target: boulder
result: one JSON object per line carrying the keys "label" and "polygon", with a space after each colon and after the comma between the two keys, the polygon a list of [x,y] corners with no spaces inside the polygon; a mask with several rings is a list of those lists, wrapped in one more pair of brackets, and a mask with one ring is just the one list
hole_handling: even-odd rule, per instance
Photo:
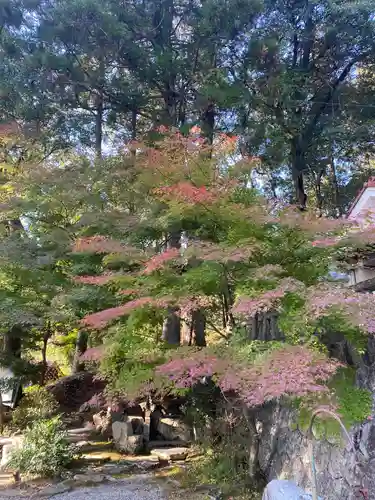
{"label": "boulder", "polygon": [[118,421],[112,423],[112,434],[113,440],[115,444],[119,443],[126,437],[133,435],[133,428],[130,420],[127,420],[122,422]]}
{"label": "boulder", "polygon": [[131,416],[132,417],[128,417],[128,419],[131,423],[132,429],[134,435],[143,435],[144,427],[144,422],[143,418],[138,417],[134,416],[135,417]]}
{"label": "boulder", "polygon": [[3,445],[2,450],[0,465],[0,469],[5,470],[7,469],[7,465],[11,457],[11,455],[14,451],[22,446],[23,440],[23,436],[15,436],[10,439],[8,443]]}
{"label": "boulder", "polygon": [[188,457],[189,449],[187,448],[182,447],[178,448],[173,448],[155,449],[151,450],[151,455],[155,456],[159,458],[159,460],[173,461],[180,460],[184,460]]}
{"label": "boulder", "polygon": [[192,434],[191,430],[182,420],[177,418],[172,418],[164,417],[159,420],[157,429],[159,434],[166,440],[171,441],[177,440],[182,441],[188,442],[192,439]]}
{"label": "boulder", "polygon": [[142,433],[140,434],[134,435],[133,430],[132,420],[128,418],[125,422],[114,422],[112,425],[112,434],[115,447],[120,452],[133,455],[141,453],[144,449],[144,438]]}
{"label": "boulder", "polygon": [[263,493],[262,500],[312,500],[312,496],[303,490],[291,481],[285,480],[273,480],[268,484]]}
{"label": "boulder", "polygon": [[144,440],[143,435],[131,435],[125,437],[119,442],[115,443],[115,448],[120,452],[129,455],[134,455],[143,454],[145,446],[144,445]]}
{"label": "boulder", "polygon": [[111,433],[111,429],[112,421],[111,413],[108,409],[107,411],[103,410],[98,413],[93,415],[92,419],[95,427],[96,431],[103,435],[103,436],[110,437]]}

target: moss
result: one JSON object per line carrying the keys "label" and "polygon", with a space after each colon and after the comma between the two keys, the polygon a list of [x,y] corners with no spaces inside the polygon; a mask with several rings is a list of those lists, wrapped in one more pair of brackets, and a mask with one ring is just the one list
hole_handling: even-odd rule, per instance
{"label": "moss", "polygon": [[[321,395],[310,400],[295,400],[295,407],[298,408],[298,426],[301,430],[306,431],[310,425],[312,410],[315,406],[328,404],[333,399],[336,403],[337,407],[336,411],[347,429],[367,419],[371,413],[372,407],[372,399],[371,394],[368,390],[359,388],[355,386],[355,369],[347,367],[340,369],[336,376],[332,379],[329,385],[330,393]],[[339,423],[335,419],[322,415],[315,419],[313,431],[316,438],[325,438],[337,441],[341,437],[342,433]]]}
{"label": "moss", "polygon": [[371,415],[372,405],[372,397],[370,391],[356,387],[355,384],[355,370],[351,368],[340,369],[340,371],[332,382],[332,386],[335,390],[339,406],[339,412],[345,425],[350,426],[363,421]]}

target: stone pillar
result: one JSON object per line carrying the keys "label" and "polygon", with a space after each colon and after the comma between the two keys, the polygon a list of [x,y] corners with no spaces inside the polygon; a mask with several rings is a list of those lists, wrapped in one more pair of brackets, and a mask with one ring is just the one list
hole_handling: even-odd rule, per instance
{"label": "stone pillar", "polygon": [[150,437],[150,418],[151,414],[150,410],[146,408],[144,414],[144,424],[143,431],[144,441],[146,446],[149,441]]}

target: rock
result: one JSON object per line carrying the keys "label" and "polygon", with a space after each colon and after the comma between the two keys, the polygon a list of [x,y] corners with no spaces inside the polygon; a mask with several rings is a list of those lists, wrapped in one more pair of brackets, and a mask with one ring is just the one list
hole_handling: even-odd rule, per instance
{"label": "rock", "polygon": [[115,443],[120,443],[124,438],[125,437],[132,436],[133,434],[133,428],[131,422],[132,421],[127,420],[122,422],[117,421],[112,423],[112,436]]}
{"label": "rock", "polygon": [[93,415],[93,420],[96,431],[100,433],[105,436],[109,437],[111,434],[111,428],[112,422],[111,413],[109,409],[107,411],[103,410],[98,413]]}
{"label": "rock", "polygon": [[12,444],[12,437],[1,437],[0,440],[0,447],[1,447],[8,444]]}
{"label": "rock", "polygon": [[132,416],[127,418],[131,421],[131,423],[134,436],[135,435],[143,435],[144,429],[144,419],[136,416]]}
{"label": "rock", "polygon": [[312,496],[308,494],[303,490],[291,481],[283,480],[273,480],[268,484],[263,493],[262,500],[311,500]]}
{"label": "rock", "polygon": [[149,441],[148,444],[148,449],[150,450],[158,448],[173,448],[180,447],[185,448],[187,444],[185,441],[181,441],[176,440],[172,441]]}
{"label": "rock", "polygon": [[115,466],[111,465],[107,467],[104,468],[106,469],[102,471],[105,472],[111,475],[119,475],[128,473],[132,469],[131,467],[121,466]]}
{"label": "rock", "polygon": [[71,428],[81,427],[84,425],[85,419],[83,415],[77,413],[73,413],[68,415],[64,415],[62,419],[63,422],[66,427]]}
{"label": "rock", "polygon": [[172,418],[164,417],[159,420],[157,429],[159,434],[166,440],[172,441],[177,440],[188,442],[191,440],[192,436],[191,430],[182,420],[177,418]]}
{"label": "rock", "polygon": [[19,498],[27,495],[27,493],[25,490],[15,489],[4,489],[6,490],[0,489],[0,499],[4,499],[13,498],[19,499]]}
{"label": "rock", "polygon": [[81,440],[83,441],[78,441],[76,444],[76,445],[78,448],[87,447],[91,446],[90,442],[86,440]]}
{"label": "rock", "polygon": [[0,469],[5,470],[7,469],[7,465],[11,457],[11,455],[14,451],[22,446],[23,440],[23,436],[14,436],[10,441],[9,443],[4,445],[2,449],[2,454],[0,464]]}
{"label": "rock", "polygon": [[185,460],[187,457],[190,449],[181,447],[179,448],[178,448],[155,449],[151,450],[151,455],[157,456],[160,460],[176,461],[177,460]]}
{"label": "rock", "polygon": [[106,480],[106,476],[101,474],[89,473],[85,474],[78,474],[73,477],[74,481],[75,481],[83,485],[86,484],[98,484],[103,482]]}
{"label": "rock", "polygon": [[68,484],[63,482],[58,484],[49,486],[38,492],[38,494],[34,496],[37,497],[51,497],[60,494],[68,492],[72,489],[71,485]]}
{"label": "rock", "polygon": [[106,476],[105,479],[107,482],[117,482],[117,479],[111,476]]}
{"label": "rock", "polygon": [[137,466],[141,469],[145,471],[149,471],[158,467],[159,465],[159,459],[158,461],[157,457],[152,457],[150,457],[155,459],[153,460],[145,460],[141,462],[138,462]]}
{"label": "rock", "polygon": [[114,422],[112,425],[112,434],[115,447],[119,452],[130,454],[137,454],[141,453],[144,449],[144,441],[143,434],[135,435],[133,434],[133,430],[132,419],[128,418],[123,422]]}
{"label": "rock", "polygon": [[95,429],[93,427],[92,429],[86,428],[80,428],[76,429],[69,429],[68,432],[68,439],[70,443],[74,443],[76,444],[85,442],[89,442],[91,437],[96,434],[94,433]]}
{"label": "rock", "polygon": [[143,435],[132,435],[121,438],[123,439],[115,444],[116,449],[122,453],[126,454],[133,455],[141,454],[144,450],[145,446],[144,443],[144,439]]}

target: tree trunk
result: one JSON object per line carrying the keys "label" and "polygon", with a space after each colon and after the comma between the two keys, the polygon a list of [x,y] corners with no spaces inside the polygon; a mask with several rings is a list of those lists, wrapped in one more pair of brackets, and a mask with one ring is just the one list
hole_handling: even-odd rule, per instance
{"label": "tree trunk", "polygon": [[48,367],[47,358],[47,350],[48,342],[50,339],[52,335],[52,331],[50,322],[48,322],[45,329],[43,338],[43,342],[41,354],[42,354],[42,371],[40,383],[41,386],[44,386],[46,382],[46,376]]}
{"label": "tree trunk", "polygon": [[22,344],[22,330],[18,327],[14,327],[7,332],[4,337],[4,352],[5,356],[9,358],[10,362],[14,361],[15,357],[17,359],[21,358]]}
{"label": "tree trunk", "polygon": [[100,160],[102,159],[102,140],[103,132],[102,134],[103,122],[103,94],[101,93],[97,95],[97,99],[95,119],[95,154],[97,159]]}
{"label": "tree trunk", "polygon": [[226,320],[226,327],[229,333],[235,326],[235,320],[233,315],[231,311],[233,304],[233,294],[230,288],[227,272],[226,268],[224,266],[223,283],[223,290],[222,295],[225,314]]}
{"label": "tree trunk", "polygon": [[[14,327],[4,334],[3,341],[3,351],[7,366],[9,366],[12,370],[17,361],[21,359],[22,349],[22,329],[18,327]],[[15,398],[14,405],[22,398],[23,392],[21,384]]]}
{"label": "tree trunk", "polygon": [[87,348],[87,346],[88,336],[86,332],[80,330],[77,337],[76,343],[75,352],[72,365],[72,373],[76,373],[80,372],[84,370],[84,364],[80,361],[80,356],[86,352]]}
{"label": "tree trunk", "polygon": [[300,144],[300,138],[296,138],[292,141],[291,154],[291,169],[292,177],[294,188],[294,194],[295,200],[301,210],[306,210],[307,196],[304,189],[304,179],[303,174],[306,169],[306,164],[305,153],[303,149]]}
{"label": "tree trunk", "polygon": [[188,317],[185,321],[181,330],[181,344],[190,346],[193,345],[202,347],[206,345],[206,317],[204,313],[200,308],[191,312]]}
{"label": "tree trunk", "polygon": [[337,176],[334,155],[334,149],[332,144],[331,153],[331,157],[330,161],[331,165],[331,180],[333,187],[333,199],[335,208],[337,213],[334,215],[338,216],[342,216],[342,207],[340,203],[340,193],[339,189]]}
{"label": "tree trunk", "polygon": [[103,126],[104,102],[103,84],[104,86],[105,68],[103,59],[101,56],[99,64],[99,88],[96,95],[95,112],[95,154],[97,159],[100,160],[102,159]]}
{"label": "tree trunk", "polygon": [[49,336],[45,335],[43,339],[43,344],[41,354],[42,352],[42,371],[40,383],[41,386],[44,386],[46,381],[46,375],[48,367],[47,358],[47,346],[49,338]]}
{"label": "tree trunk", "polygon": [[162,335],[162,340],[166,342],[167,344],[172,345],[180,345],[181,329],[181,322],[180,317],[178,313],[178,309],[174,308],[169,308],[167,317],[164,322],[163,326]]}
{"label": "tree trunk", "polygon": [[325,172],[323,168],[317,173],[315,181],[315,190],[317,201],[317,207],[319,214],[320,217],[324,216],[323,215],[323,198],[321,190],[322,180],[322,178]]}
{"label": "tree trunk", "polygon": [[0,433],[2,436],[4,429],[4,409],[3,405],[1,388],[0,386]]}
{"label": "tree trunk", "polygon": [[247,420],[249,427],[250,432],[249,455],[249,469],[248,471],[250,480],[257,481],[259,478],[260,467],[259,460],[259,435],[257,430],[254,416],[250,414],[246,411],[243,412]]}
{"label": "tree trunk", "polygon": [[201,308],[192,312],[193,334],[193,344],[197,346],[206,346],[206,318],[205,314]]}
{"label": "tree trunk", "polygon": [[201,119],[202,123],[202,130],[203,134],[206,138],[208,144],[213,145],[214,136],[215,116],[215,105],[210,99],[206,107],[203,111]]}
{"label": "tree trunk", "polygon": [[193,337],[193,323],[191,320],[191,318],[187,317],[188,318],[184,318],[184,322],[181,329],[181,345],[185,345],[190,346],[192,345]]}
{"label": "tree trunk", "polygon": [[[181,322],[179,312],[179,310],[175,308],[169,308],[167,317],[164,322],[162,332],[162,340],[171,345],[179,345],[181,336]],[[167,248],[181,248],[181,231],[177,231],[170,234],[167,246]]]}

